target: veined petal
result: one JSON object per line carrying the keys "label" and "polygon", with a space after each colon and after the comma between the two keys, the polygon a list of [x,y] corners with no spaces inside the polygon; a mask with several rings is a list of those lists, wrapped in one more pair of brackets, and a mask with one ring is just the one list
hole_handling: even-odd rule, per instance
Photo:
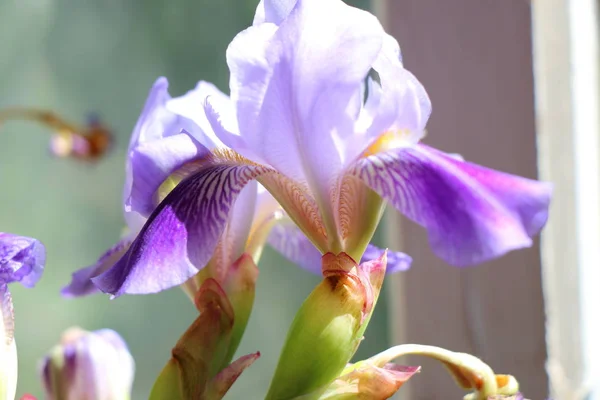
{"label": "veined petal", "polygon": [[[322,270],[321,263],[322,255],[319,251],[299,228],[290,221],[285,218],[279,221],[272,229],[267,242],[276,250],[292,262],[306,270],[317,275],[322,275]],[[387,262],[386,274],[390,274],[401,271],[405,271],[409,269],[413,259],[405,253],[392,251],[387,250]],[[360,264],[380,258],[386,251],[385,249],[381,249],[374,245],[369,244],[360,261]]]}
{"label": "veined petal", "polygon": [[130,234],[121,240],[102,255],[95,264],[79,270],[72,274],[72,281],[60,291],[65,298],[81,297],[100,292],[98,288],[92,283],[91,278],[95,277],[106,271],[118,262],[129,248],[135,237],[135,234]]}
{"label": "veined petal", "polygon": [[381,48],[383,31],[376,19],[368,13],[348,6],[337,0],[299,1],[286,19],[278,27],[270,23],[256,25],[239,34],[228,47],[227,58],[231,73],[231,96],[236,106],[240,132],[249,147],[271,166],[293,180],[309,185],[328,226],[333,225],[329,204],[331,187],[346,160],[344,154],[340,152],[340,142],[352,140],[355,115],[363,81]]}
{"label": "veined petal", "polygon": [[193,174],[176,186],[156,208],[127,252],[113,267],[93,280],[94,284],[103,291],[118,296],[124,293],[133,294],[154,293],[181,284],[194,275],[208,263],[228,221],[231,209],[238,195],[247,183],[260,175],[270,171],[267,167],[246,162],[241,159],[220,160],[216,157],[209,157]]}
{"label": "veined petal", "polygon": [[40,278],[44,269],[45,259],[45,249],[42,243],[35,239],[7,233],[0,232],[0,285],[3,285],[14,282],[19,282],[24,286],[30,288],[34,286]]}
{"label": "veined petal", "polygon": [[360,160],[352,171],[370,187],[408,217],[426,228],[432,248],[436,254],[451,264],[462,266],[474,264],[500,256],[512,250],[530,246],[532,242],[531,237],[539,232],[547,220],[551,189],[549,184],[535,181],[491,170],[474,164],[463,162],[423,144],[408,148],[400,148],[372,155]]}

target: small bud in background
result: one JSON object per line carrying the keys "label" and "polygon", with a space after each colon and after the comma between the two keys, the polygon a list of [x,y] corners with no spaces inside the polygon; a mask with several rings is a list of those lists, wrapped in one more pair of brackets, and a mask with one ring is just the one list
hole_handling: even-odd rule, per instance
{"label": "small bud in background", "polygon": [[50,150],[52,154],[58,157],[63,158],[71,157],[77,159],[89,161],[94,161],[105,155],[110,150],[112,143],[112,135],[109,129],[101,123],[100,119],[95,115],[89,117],[87,127],[78,130],[63,128],[59,129],[52,135],[50,143]]}
{"label": "small bud in background", "polygon": [[54,133],[51,138],[50,143],[50,152],[54,155],[61,158],[72,157],[81,160],[90,161],[94,161],[107,154],[111,147],[113,139],[111,132],[105,125],[103,125],[98,117],[94,115],[88,117],[87,125],[81,126],[68,122],[53,112],[33,108],[19,107],[14,107],[0,110],[0,124],[7,121],[20,120],[32,121],[37,122],[51,129]]}
{"label": "small bud in background", "polygon": [[48,400],[130,400],[135,366],[126,344],[122,338],[114,331],[107,329],[89,332],[76,328],[71,328],[64,333],[60,344],[54,347],[42,363],[41,372],[46,394]]}
{"label": "small bud in background", "polygon": [[296,315],[288,334],[267,398],[272,399],[293,398],[312,394],[312,398],[317,398],[333,381],[339,377],[358,347],[371,315],[380,292],[387,263],[386,252],[379,258],[359,265],[345,253],[338,254],[326,253],[322,259],[322,270],[325,278],[313,291],[305,301]]}

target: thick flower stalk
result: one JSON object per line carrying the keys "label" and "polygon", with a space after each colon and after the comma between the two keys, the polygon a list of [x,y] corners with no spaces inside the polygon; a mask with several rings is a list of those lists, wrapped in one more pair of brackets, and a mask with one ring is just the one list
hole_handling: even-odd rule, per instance
{"label": "thick flower stalk", "polygon": [[385,252],[380,258],[358,265],[351,257],[344,253],[337,255],[328,253],[323,256],[322,265],[324,279],[312,292],[305,301],[296,315],[290,329],[274,376],[266,399],[278,399],[291,398],[325,390],[327,385],[341,373],[359,345],[378,298],[385,274],[387,260]]}
{"label": "thick flower stalk", "polygon": [[134,361],[128,350],[126,343],[114,330],[106,329],[90,332],[84,331],[78,328],[71,328],[64,333],[59,344],[52,349],[42,362],[41,373],[47,400],[74,400],[78,399],[95,400],[130,400],[135,366]]}
{"label": "thick flower stalk", "polygon": [[17,355],[16,344],[14,335],[15,327],[12,298],[7,285],[18,281],[24,286],[30,288],[34,286],[41,277],[45,262],[45,248],[40,242],[34,239],[0,232],[0,400],[13,400],[15,397],[17,381]]}
{"label": "thick flower stalk", "polygon": [[[319,253],[347,254],[355,260],[362,259],[387,202],[427,229],[433,250],[452,265],[472,265],[529,245],[546,221],[551,188],[546,184],[494,171],[464,161],[420,143],[432,106],[420,82],[403,67],[397,42],[386,33],[373,15],[346,5],[340,0],[302,0],[295,2],[260,2],[253,26],[238,34],[227,49],[231,98],[217,92],[204,98],[205,112],[195,109],[185,115],[199,125],[207,123],[228,150],[205,152],[187,135],[181,143],[175,138],[160,149],[160,157],[149,147],[140,157],[158,160],[147,165],[142,179],[132,179],[129,206],[148,219],[124,255],[113,266],[94,279],[95,286],[113,295],[154,292],[183,283],[210,261],[243,191],[254,181],[262,183]],[[186,177],[156,205],[154,195],[164,180],[185,165]],[[294,248],[294,244],[281,243],[283,248]]]}

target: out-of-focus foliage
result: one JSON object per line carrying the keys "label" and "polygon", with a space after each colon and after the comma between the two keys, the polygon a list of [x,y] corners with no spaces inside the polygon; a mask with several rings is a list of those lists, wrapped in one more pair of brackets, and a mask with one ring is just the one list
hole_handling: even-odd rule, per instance
{"label": "out-of-focus foliage", "polygon": [[[50,109],[71,120],[82,123],[87,112],[97,112],[116,134],[116,146],[108,157],[95,165],[51,158],[48,151],[49,131],[34,124],[15,122],[0,127],[0,230],[40,238],[48,250],[46,273],[34,291],[15,287],[13,292],[17,327],[16,333],[19,355],[19,394],[29,392],[39,396],[42,392],[37,375],[37,360],[58,341],[64,328],[75,325],[91,330],[107,327],[117,330],[128,343],[137,365],[133,399],[147,398],[153,382],[169,357],[171,348],[196,316],[196,310],[183,293],[177,289],[151,296],[127,296],[111,301],[105,295],[76,300],[64,300],[59,295],[60,288],[68,282],[71,272],[90,263],[117,240],[123,225],[121,210],[125,152],[131,131],[152,83],[160,74],[169,77],[172,95],[178,95],[193,87],[198,79],[213,81],[223,90],[227,90],[228,72],[225,62],[225,48],[236,33],[251,23],[257,0],[101,0],[5,0],[0,2],[0,107],[20,105]],[[301,302],[319,280],[290,264],[272,251],[267,250],[261,262],[255,306],[239,355],[261,350],[262,357],[242,375],[227,398],[260,398],[266,391],[288,328]],[[357,358],[365,358],[387,347],[385,308],[383,295]],[[361,1],[354,4],[365,7],[367,2]]]}

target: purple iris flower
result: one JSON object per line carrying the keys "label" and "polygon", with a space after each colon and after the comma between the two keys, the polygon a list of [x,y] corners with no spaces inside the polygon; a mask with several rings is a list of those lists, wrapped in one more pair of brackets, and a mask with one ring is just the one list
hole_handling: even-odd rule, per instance
{"label": "purple iris flower", "polygon": [[14,338],[14,319],[12,299],[8,287],[8,283],[19,282],[24,286],[30,288],[34,286],[41,277],[45,262],[45,248],[40,242],[34,239],[0,232],[0,398],[14,398],[17,384],[17,359],[16,346]]}
{"label": "purple iris flower", "polygon": [[[186,178],[157,205],[149,200],[173,167],[182,167],[184,155],[160,150],[162,164],[144,164],[149,157],[131,157],[134,173],[129,204],[131,210],[149,218],[124,256],[111,268],[92,280],[101,290],[115,295],[156,291],[182,283],[208,262],[228,222],[237,199],[250,182],[257,180],[274,196],[289,217],[321,254],[345,252],[355,259],[362,258],[387,202],[426,229],[434,252],[449,263],[460,266],[476,264],[532,244],[532,238],[547,222],[551,185],[483,168],[419,143],[432,108],[422,84],[403,66],[397,41],[385,33],[375,16],[335,0],[300,0],[296,2],[266,1],[260,3],[253,26],[238,34],[227,49],[227,61],[230,71],[230,98],[221,94],[206,97],[205,112],[196,108],[188,118],[207,121],[220,141],[229,148],[186,159]],[[136,165],[140,171],[144,178],[135,180]]]}
{"label": "purple iris flower", "polygon": [[[202,165],[203,159],[213,157],[215,153],[229,151],[216,136],[204,112],[205,99],[209,97],[215,101],[230,102],[229,98],[210,83],[202,81],[192,90],[180,97],[172,98],[168,92],[168,81],[160,77],[154,84],[140,117],[133,131],[129,146],[126,168],[126,179],[124,191],[124,215],[127,227],[122,239],[99,258],[97,262],[74,273],[70,284],[61,291],[65,297],[82,296],[100,292],[91,279],[108,270],[124,256],[151,214],[169,192],[182,180]],[[219,244],[210,249],[211,258],[219,263],[215,268],[223,272],[245,251],[257,262],[266,241],[285,256],[311,272],[320,273],[321,268],[320,253],[293,223],[272,196],[260,185],[250,182],[241,192],[220,236]],[[155,269],[154,279],[142,281],[130,292],[147,293],[158,291],[180,283],[183,276],[193,275],[206,266],[208,260],[203,263],[189,263],[184,256],[173,265],[176,271],[178,267],[186,271],[177,276],[177,283],[161,280],[160,264]],[[412,260],[407,255],[397,252],[387,252],[390,261],[389,271],[407,270]],[[377,259],[383,250],[369,244],[368,259]],[[169,249],[169,241],[176,237],[164,237],[163,246]],[[148,267],[160,262],[160,254],[156,260],[149,260]]]}

